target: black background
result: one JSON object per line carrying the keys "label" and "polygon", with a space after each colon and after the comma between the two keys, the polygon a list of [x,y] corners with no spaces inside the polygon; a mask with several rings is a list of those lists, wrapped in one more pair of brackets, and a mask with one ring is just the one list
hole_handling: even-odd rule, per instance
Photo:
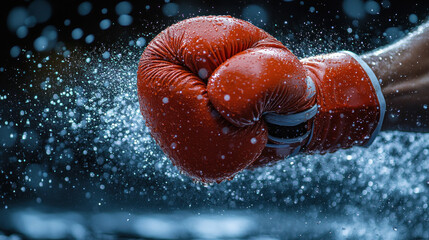
{"label": "black background", "polygon": [[[14,121],[18,141],[14,146],[0,150],[0,208],[8,210],[31,206],[94,212],[116,209],[130,212],[147,210],[155,212],[175,210],[196,211],[200,209],[222,212],[226,209],[241,209],[260,210],[268,213],[288,209],[298,214],[305,213],[311,208],[333,211],[341,215],[349,205],[368,213],[378,216],[381,220],[390,218],[395,224],[405,225],[410,236],[416,228],[427,222],[427,217],[421,207],[425,198],[421,196],[399,192],[392,186],[392,192],[386,187],[365,196],[361,194],[373,180],[369,173],[362,172],[366,165],[335,159],[338,155],[334,155],[332,162],[327,155],[318,162],[303,159],[295,168],[286,165],[286,171],[274,176],[281,182],[255,180],[257,176],[276,169],[265,169],[255,174],[243,174],[240,179],[206,188],[192,182],[186,177],[169,177],[162,172],[178,173],[172,166],[156,166],[162,154],[152,141],[152,153],[142,156],[147,158],[146,166],[139,165],[132,152],[124,154],[124,158],[104,164],[97,163],[98,156],[109,157],[109,144],[98,144],[99,154],[81,155],[82,150],[92,144],[98,127],[96,122],[86,130],[57,138],[58,146],[63,144],[75,152],[70,171],[65,170],[67,165],[55,159],[55,154],[46,157],[44,146],[49,142],[51,132],[59,132],[67,122],[56,122],[46,123],[41,113],[50,102],[55,91],[78,83],[66,78],[63,83],[46,92],[30,88],[29,84],[39,86],[46,76],[52,74],[50,68],[34,71],[36,63],[48,56],[60,60],[64,58],[55,49],[45,52],[36,52],[32,44],[46,26],[53,25],[58,29],[58,42],[62,42],[69,50],[78,49],[78,53],[103,52],[110,49],[120,50],[130,41],[142,36],[148,41],[167,26],[186,18],[203,15],[230,15],[243,19],[243,10],[251,4],[261,6],[267,14],[267,21],[260,23],[256,17],[250,20],[280,40],[298,56],[302,57],[344,49],[354,51],[359,54],[388,44],[411,31],[429,18],[429,1],[404,1],[397,0],[379,1],[380,12],[374,15],[367,13],[358,19],[348,16],[343,9],[343,1],[249,1],[215,0],[198,1],[192,0],[170,0],[179,6],[179,13],[171,18],[162,13],[166,1],[131,1],[133,22],[127,27],[118,25],[115,11],[116,1],[92,1],[92,12],[86,16],[78,15],[77,7],[84,1],[50,0],[52,15],[49,20],[30,28],[28,36],[20,40],[7,26],[7,18],[12,8],[19,6],[27,7],[32,1],[5,0],[0,8],[2,39],[0,66],[4,71],[0,72],[0,95],[8,95],[7,100],[0,101],[0,123]],[[418,165],[428,163],[423,152],[411,152],[407,158],[402,158],[408,147],[419,140],[419,135],[395,135],[381,139],[387,157],[394,157],[397,165],[390,168],[395,170],[392,176],[396,183],[396,172],[419,169]],[[29,129],[19,112],[26,111],[34,123],[44,122],[43,126],[34,128],[39,135],[37,147],[26,146],[25,141],[19,141]],[[79,26],[85,34],[94,34],[95,42],[86,44],[84,39],[72,40],[71,31]],[[48,173],[53,182],[41,187],[26,183],[25,176],[43,179],[43,173]],[[65,75],[86,77],[84,68],[80,73],[72,72],[71,68],[58,69],[59,63],[54,69]],[[100,30],[99,23],[104,18],[112,19],[112,26],[106,30]],[[17,59],[11,57],[10,50],[15,45],[24,50]],[[143,48],[134,50],[135,56],[128,58],[136,65]],[[394,37],[385,34],[387,29],[395,26],[400,34]],[[312,182],[304,182],[307,172],[303,168],[313,169]],[[331,180],[330,169],[334,174],[349,176],[343,180]],[[358,159],[363,152],[356,149],[346,153]],[[292,182],[299,180],[307,184],[304,192]],[[31,60],[25,60],[25,52],[30,51],[35,55]],[[418,17],[416,24],[409,21],[410,13]],[[413,181],[427,186],[427,178]],[[100,14],[103,8],[109,9],[106,15]],[[66,19],[71,21],[70,26],[63,26]],[[40,97],[26,104],[36,94]],[[390,196],[386,199],[381,199],[384,193]],[[106,190],[100,191],[101,185],[106,186]],[[121,149],[114,153],[121,156]],[[26,186],[26,191],[21,191],[22,186]],[[417,163],[410,166],[411,160]],[[96,177],[90,177],[89,171]],[[86,193],[92,193],[88,199]],[[64,181],[65,176],[71,180]],[[25,162],[17,161],[25,158]]]}
{"label": "black background", "polygon": [[[9,1],[2,2],[1,12],[2,36],[3,42],[1,52],[0,66],[8,70],[0,73],[2,93],[10,96],[8,101],[3,101],[0,111],[3,121],[7,119],[20,122],[19,109],[26,108],[23,104],[30,94],[23,90],[31,79],[38,83],[30,74],[17,74],[15,69],[25,69],[27,62],[23,61],[23,55],[17,58],[10,57],[10,48],[16,45],[34,52],[36,60],[53,54],[56,50],[38,53],[33,49],[33,41],[38,37],[45,26],[52,25],[58,28],[58,41],[64,42],[69,49],[78,48],[84,51],[102,51],[110,46],[127,45],[130,38],[143,35],[148,41],[164,28],[175,22],[194,16],[215,14],[232,16],[242,18],[243,9],[250,4],[256,4],[265,9],[268,15],[268,20],[259,26],[278,38],[296,54],[300,57],[343,49],[351,50],[360,53],[371,50],[389,43],[396,39],[383,35],[388,27],[398,27],[404,35],[427,19],[429,12],[429,1],[389,1],[389,8],[380,3],[380,13],[375,15],[367,14],[358,20],[346,15],[343,9],[343,1],[227,1],[223,0],[189,1],[170,1],[179,5],[179,13],[171,18],[162,14],[162,8],[166,3],[162,1],[145,1],[131,2],[133,6],[131,14],[133,22],[130,26],[124,27],[116,23],[117,16],[114,10],[117,2],[111,1],[92,1],[93,8],[89,16],[78,15],[77,8],[82,1],[50,1],[52,8],[52,16],[47,22],[39,24],[29,30],[28,36],[23,39],[18,39],[14,33],[9,31],[6,24],[9,11],[16,6],[29,6],[29,1]],[[43,152],[43,146],[35,150],[29,150],[18,144],[0,154],[2,158],[0,179],[2,196],[0,203],[12,205],[27,201],[32,201],[41,195],[45,204],[76,209],[98,208],[95,203],[90,201],[80,202],[88,188],[93,187],[96,192],[100,185],[96,180],[90,180],[85,174],[89,169],[99,175],[103,175],[105,169],[97,165],[95,156],[76,156],[77,160],[73,169],[68,175],[77,181],[65,188],[42,192],[38,191],[22,193],[19,190],[19,184],[22,180],[26,166],[32,163],[46,165],[61,182],[63,171],[55,171],[58,167],[52,162],[46,162],[39,152]],[[186,199],[160,200],[163,195],[174,194],[159,183],[169,180],[164,178],[149,180],[123,174],[110,182],[110,191],[100,199],[112,199],[105,208],[132,202],[138,208],[146,208],[137,194],[131,197],[121,195],[124,185],[136,185],[148,190],[146,199],[152,200],[148,208],[158,206],[159,209],[174,208],[178,209],[189,204]],[[73,40],[70,32],[77,27],[82,28],[85,34],[90,33],[95,35],[95,41],[87,45],[83,39]],[[100,30],[99,21],[105,18],[112,19],[113,24],[108,30]],[[66,139],[74,148],[78,149],[88,143],[83,140],[77,142],[72,139]],[[50,131],[46,128],[40,130],[40,142],[46,142]],[[12,163],[7,159],[25,157],[28,161],[24,164]],[[199,202],[193,202],[197,206],[205,206],[211,202],[209,198]],[[409,14],[417,14],[418,23],[410,23]],[[188,192],[188,199],[199,199],[198,194]],[[19,138],[25,129],[22,124],[17,126]],[[49,98],[40,100],[38,112],[43,108],[44,101],[48,102]],[[71,19],[71,26],[63,26],[66,19]],[[102,7],[109,10],[105,16],[101,14]],[[34,113],[33,117],[38,121],[43,117]],[[136,65],[141,52],[135,52]],[[180,186],[181,182],[171,184],[170,187]],[[229,202],[230,196],[226,196],[224,202]],[[347,32],[348,27],[352,29],[352,34]],[[92,181],[92,184],[86,185],[86,181]],[[150,10],[145,9],[146,5],[150,5]],[[310,7],[314,7],[315,11],[311,12]],[[237,190],[246,192],[246,188]],[[220,203],[213,200],[213,205]],[[152,160],[159,156],[155,154]],[[89,132],[87,138],[91,137]]]}
{"label": "black background", "polygon": [[[358,20],[358,26],[354,28],[352,23],[355,19],[346,15],[343,9],[343,1],[255,1],[208,1],[171,1],[179,5],[179,11],[176,16],[168,17],[162,13],[162,6],[166,3],[162,1],[142,1],[132,2],[133,9],[130,15],[133,16],[133,22],[130,26],[124,27],[114,23],[109,30],[101,31],[98,24],[103,18],[110,18],[115,22],[117,16],[114,9],[118,1],[92,1],[92,12],[86,16],[78,15],[77,8],[82,1],[50,1],[52,9],[52,15],[49,20],[30,29],[27,37],[23,39],[17,38],[15,34],[7,29],[7,16],[12,8],[18,6],[28,6],[31,1],[9,0],[3,2],[1,10],[2,38],[4,42],[1,52],[4,57],[0,60],[2,64],[17,64],[8,58],[10,48],[15,45],[27,49],[31,49],[34,40],[45,26],[54,24],[59,30],[59,40],[66,42],[73,42],[70,32],[74,27],[81,27],[85,33],[94,33],[97,40],[87,48],[99,47],[103,44],[107,45],[116,43],[118,37],[131,32],[152,35],[173,23],[186,18],[203,15],[230,15],[241,19],[243,9],[250,4],[255,4],[264,8],[268,14],[268,21],[259,26],[274,35],[278,36],[289,32],[300,33],[311,38],[319,29],[327,30],[343,37],[347,35],[346,29],[350,27],[366,36],[376,37],[381,36],[381,41],[376,45],[382,45],[390,41],[382,38],[383,31],[389,27],[399,27],[403,30],[409,30],[425,20],[428,14],[429,3],[425,1],[403,1],[389,0],[387,5],[380,1],[380,12],[375,15],[367,14]],[[370,43],[354,42],[364,51],[375,47]],[[418,18],[418,23],[410,23],[408,18],[410,14],[416,14]],[[64,19],[71,19],[71,26],[64,26]],[[103,7],[109,10],[106,15],[100,13]],[[310,7],[314,7],[316,12],[310,12]],[[283,23],[288,20],[287,26]],[[148,4],[150,9],[145,9]]]}

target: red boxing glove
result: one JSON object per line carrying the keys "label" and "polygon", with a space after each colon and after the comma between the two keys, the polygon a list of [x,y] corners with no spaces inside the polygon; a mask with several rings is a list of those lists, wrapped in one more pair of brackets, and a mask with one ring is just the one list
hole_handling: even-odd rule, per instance
{"label": "red boxing glove", "polygon": [[355,54],[347,51],[313,57],[302,60],[303,66],[307,73],[308,85],[314,85],[316,92],[316,104],[308,109],[299,109],[298,113],[286,115],[282,113],[269,113],[265,115],[265,120],[269,125],[270,132],[275,133],[282,129],[294,129],[303,124],[307,131],[304,135],[294,138],[285,138],[273,136],[269,137],[270,141],[261,156],[253,163],[251,167],[264,165],[284,158],[299,152],[323,154],[329,152],[333,152],[341,148],[349,148],[355,145],[362,146],[369,146],[374,140],[381,128],[386,106],[378,80],[368,65]]}
{"label": "red boxing glove", "polygon": [[[138,73],[138,92],[141,111],[153,137],[177,167],[195,179],[206,182],[221,181],[230,177],[252,164],[257,165],[276,160],[301,151],[322,153],[359,144],[368,144],[380,128],[384,110],[383,100],[378,84],[370,69],[353,54],[343,53],[305,60],[303,64],[283,45],[264,31],[244,21],[228,17],[197,17],[177,23],[159,34],[148,46],[141,57]],[[304,131],[303,135],[295,133],[297,126]]]}

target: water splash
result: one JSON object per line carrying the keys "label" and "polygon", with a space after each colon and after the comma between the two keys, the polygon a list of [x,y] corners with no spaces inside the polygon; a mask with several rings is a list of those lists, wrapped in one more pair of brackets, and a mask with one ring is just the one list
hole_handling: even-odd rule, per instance
{"label": "water splash", "polygon": [[[12,81],[23,83],[11,92],[2,91],[0,95],[1,112],[0,121],[0,154],[5,160],[0,170],[6,191],[0,197],[5,209],[17,199],[32,201],[38,204],[55,205],[59,195],[71,196],[69,200],[61,198],[63,205],[74,205],[77,199],[85,202],[85,207],[96,207],[103,210],[128,205],[140,209],[207,211],[214,209],[249,209],[271,216],[276,212],[295,213],[313,224],[319,224],[331,216],[340,215],[337,225],[330,223],[338,238],[377,238],[381,236],[402,237],[428,237],[429,145],[429,135],[416,133],[383,132],[369,148],[355,148],[325,155],[299,156],[287,159],[274,166],[239,173],[233,180],[220,184],[200,185],[181,175],[155,144],[140,114],[136,90],[136,75],[138,59],[149,38],[131,35],[129,39],[122,39],[114,46],[87,51],[83,49],[54,45],[54,52],[48,56],[15,46],[11,50],[11,56],[19,59],[23,66],[3,71],[13,73]],[[343,40],[323,32],[314,34],[325,42],[332,42],[324,49],[319,49],[302,35],[285,32],[283,37],[298,55],[304,56],[345,47]],[[162,9],[168,17],[176,15],[179,7],[167,2]],[[35,43],[35,50],[43,50],[50,44],[46,33],[44,44]],[[131,11],[119,6],[116,13],[123,17]],[[72,31],[73,38],[92,43],[80,34]],[[350,28],[351,39],[346,40],[352,42],[355,38],[355,28]],[[390,30],[385,34],[396,37],[397,31]],[[83,15],[88,11],[87,7],[78,11]],[[100,27],[107,29],[106,25],[100,23]],[[23,77],[27,81],[17,81]]]}

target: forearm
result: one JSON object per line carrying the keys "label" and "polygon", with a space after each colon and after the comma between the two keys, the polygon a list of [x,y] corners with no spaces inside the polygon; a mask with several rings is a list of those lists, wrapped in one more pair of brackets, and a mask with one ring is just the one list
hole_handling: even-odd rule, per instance
{"label": "forearm", "polygon": [[362,59],[367,62],[381,82],[382,91],[385,98],[387,106],[383,126],[383,130],[395,130],[425,132],[429,132],[429,21],[403,39],[391,45],[373,51],[363,55]]}

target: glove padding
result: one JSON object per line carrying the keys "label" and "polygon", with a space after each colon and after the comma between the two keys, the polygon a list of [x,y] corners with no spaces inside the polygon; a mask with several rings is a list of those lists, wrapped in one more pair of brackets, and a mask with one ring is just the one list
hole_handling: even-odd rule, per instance
{"label": "glove padding", "polygon": [[[138,92],[140,108],[153,137],[161,148],[178,168],[196,180],[207,182],[220,181],[233,177],[236,173],[249,166],[257,166],[275,161],[300,151],[319,152],[333,151],[337,149],[368,142],[362,138],[372,134],[378,126],[375,119],[380,120],[379,102],[368,76],[359,63],[355,64],[352,57],[344,65],[348,70],[347,79],[334,83],[341,78],[341,73],[335,74],[336,64],[340,67],[342,58],[335,59],[331,62],[317,59],[301,62],[284,46],[269,34],[245,21],[225,16],[209,16],[192,18],[170,26],[151,41],[141,57],[138,72]],[[349,141],[345,134],[357,133],[353,130],[329,138],[334,131],[353,128],[346,125],[357,120],[353,109],[360,109],[358,116],[371,115],[358,126],[365,128]],[[369,93],[370,97],[353,105],[346,102],[337,108],[336,100],[345,100],[336,94],[349,94],[349,99],[364,97]],[[333,117],[341,116],[343,109],[347,120],[344,124],[331,125]],[[365,84],[363,90],[355,91],[356,84]],[[369,128],[363,126],[371,121]]]}

